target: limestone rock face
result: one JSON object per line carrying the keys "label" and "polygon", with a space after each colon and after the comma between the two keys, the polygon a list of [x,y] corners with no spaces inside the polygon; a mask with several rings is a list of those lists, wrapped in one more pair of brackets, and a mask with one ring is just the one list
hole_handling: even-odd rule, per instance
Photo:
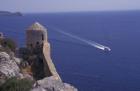
{"label": "limestone rock face", "polygon": [[30,91],[78,91],[78,90],[69,84],[65,83],[64,83],[61,81],[60,80],[56,80],[54,76],[50,76],[52,77],[47,77],[41,80],[37,81],[36,85],[37,83],[37,86],[33,89]]}
{"label": "limestone rock face", "polygon": [[17,77],[21,75],[19,72],[20,72],[20,70],[17,64],[15,63],[21,61],[17,58],[9,56],[6,52],[0,52],[0,85],[4,83],[7,79],[13,77]]}
{"label": "limestone rock face", "polygon": [[20,70],[18,66],[15,61],[20,61],[16,58],[12,59],[11,58],[6,52],[0,52],[0,74],[3,75],[4,75],[8,78],[13,77],[18,75]]}

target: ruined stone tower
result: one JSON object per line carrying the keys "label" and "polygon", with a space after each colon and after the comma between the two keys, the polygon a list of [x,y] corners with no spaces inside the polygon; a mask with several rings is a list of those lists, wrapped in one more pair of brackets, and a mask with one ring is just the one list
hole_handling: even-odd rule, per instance
{"label": "ruined stone tower", "polygon": [[27,30],[27,40],[26,38],[27,42],[27,47],[29,48],[33,48],[37,46],[35,45],[41,45],[45,42],[47,42],[47,29],[43,26],[37,22],[34,23],[34,24],[30,26]]}
{"label": "ruined stone tower", "polygon": [[[37,56],[33,61],[35,61],[32,63],[37,64],[36,69],[35,71],[39,69],[42,69],[38,72],[45,72],[43,73],[45,77],[54,76],[56,79],[61,80],[57,72],[53,63],[51,59],[50,50],[50,45],[48,41],[47,30],[46,28],[37,22],[36,22],[28,28],[26,34],[26,42],[27,48],[33,51],[39,50],[39,52],[37,51],[39,53],[35,53],[36,57]],[[35,73],[38,74],[43,74],[41,73]],[[43,64],[38,64],[38,63],[42,63]],[[41,78],[43,78],[42,76]]]}

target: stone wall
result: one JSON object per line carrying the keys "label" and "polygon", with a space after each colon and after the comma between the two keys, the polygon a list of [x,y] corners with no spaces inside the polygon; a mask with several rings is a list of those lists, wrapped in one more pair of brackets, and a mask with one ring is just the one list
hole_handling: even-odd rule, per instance
{"label": "stone wall", "polygon": [[45,66],[44,67],[46,68],[44,68],[47,75],[48,70],[47,69],[48,66],[50,73],[51,71],[52,76],[55,76],[56,81],[57,80],[61,80],[61,79],[58,73],[57,72],[55,67],[52,61],[50,53],[50,44],[48,42],[44,42],[43,48],[44,62]]}

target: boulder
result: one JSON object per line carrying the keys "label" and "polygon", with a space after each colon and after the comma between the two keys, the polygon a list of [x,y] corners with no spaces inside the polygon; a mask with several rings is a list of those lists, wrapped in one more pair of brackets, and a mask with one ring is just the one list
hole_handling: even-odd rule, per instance
{"label": "boulder", "polygon": [[41,80],[38,80],[35,87],[30,91],[79,91],[74,87],[69,84],[61,82],[63,81],[57,80],[56,80],[54,76],[50,76],[52,77],[47,77]]}

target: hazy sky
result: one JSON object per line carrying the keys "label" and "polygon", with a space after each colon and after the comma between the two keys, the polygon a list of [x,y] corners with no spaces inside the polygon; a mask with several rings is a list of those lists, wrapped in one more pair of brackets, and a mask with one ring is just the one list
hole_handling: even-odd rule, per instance
{"label": "hazy sky", "polygon": [[140,10],[140,0],[0,0],[0,10],[16,11],[27,12],[63,12],[68,11],[66,12],[73,11],[97,11],[114,10]]}

